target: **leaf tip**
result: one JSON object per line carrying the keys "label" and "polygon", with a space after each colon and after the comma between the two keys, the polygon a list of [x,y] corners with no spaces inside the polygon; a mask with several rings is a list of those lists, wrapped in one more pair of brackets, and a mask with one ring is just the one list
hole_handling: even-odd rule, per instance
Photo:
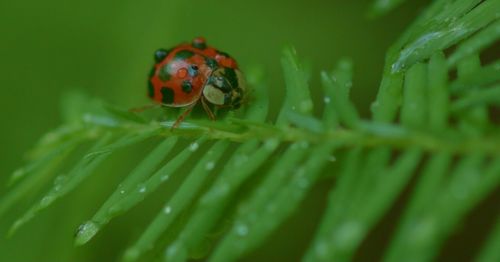
{"label": "leaf tip", "polygon": [[98,224],[92,221],[87,221],[79,226],[76,232],[74,242],[75,246],[80,246],[85,244],[89,241],[96,235],[100,228]]}

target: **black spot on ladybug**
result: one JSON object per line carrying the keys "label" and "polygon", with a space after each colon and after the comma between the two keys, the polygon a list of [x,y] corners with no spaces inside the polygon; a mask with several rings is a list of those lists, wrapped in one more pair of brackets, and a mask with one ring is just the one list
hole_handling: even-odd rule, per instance
{"label": "black spot on ladybug", "polygon": [[161,91],[162,95],[162,102],[165,104],[172,104],[174,101],[174,93],[173,89],[172,89],[168,87],[162,87],[160,91]]}
{"label": "black spot on ladybug", "polygon": [[235,70],[231,68],[225,68],[224,75],[225,73],[226,78],[229,82],[230,85],[233,89],[238,88],[238,79]]}
{"label": "black spot on ladybug", "polygon": [[154,91],[154,87],[152,82],[150,81],[148,81],[148,96],[151,98],[153,98],[155,93]]}
{"label": "black spot on ladybug", "polygon": [[190,81],[186,80],[185,79],[182,83],[181,87],[182,87],[183,92],[188,93],[190,93],[192,90],[192,85]]}
{"label": "black spot on ladybug", "polygon": [[203,50],[204,49],[207,47],[206,43],[203,41],[195,41],[197,40],[193,41],[192,46],[195,48]]}
{"label": "black spot on ladybug", "polygon": [[168,64],[164,65],[159,71],[159,76],[162,81],[166,81],[170,80],[171,76],[169,71],[169,67]]}
{"label": "black spot on ladybug", "polygon": [[188,50],[182,50],[180,51],[175,54],[175,58],[178,59],[186,59],[191,57],[195,54],[194,53]]}
{"label": "black spot on ladybug", "polygon": [[198,69],[199,69],[197,65],[190,65],[188,68],[188,72],[191,77],[193,77],[197,75],[198,73]]}
{"label": "black spot on ladybug", "polygon": [[167,56],[169,52],[169,50],[163,49],[158,49],[154,54],[154,58],[157,64],[164,60]]}
{"label": "black spot on ladybug", "polygon": [[205,58],[205,61],[208,67],[210,67],[212,69],[216,69],[218,66],[218,64],[216,60],[211,58],[210,58],[206,57],[208,58]]}

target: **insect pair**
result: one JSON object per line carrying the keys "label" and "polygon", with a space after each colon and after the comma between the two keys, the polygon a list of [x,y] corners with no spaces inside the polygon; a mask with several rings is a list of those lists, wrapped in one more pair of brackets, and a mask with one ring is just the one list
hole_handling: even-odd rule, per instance
{"label": "insect pair", "polygon": [[185,111],[181,114],[172,127],[176,128],[191,111],[199,101],[211,120],[215,120],[215,115],[212,110],[214,106],[219,108],[236,109],[240,107],[245,94],[246,88],[243,76],[235,60],[227,54],[207,45],[204,38],[198,37],[191,42],[178,45],[171,49],[158,49],[154,55],[155,63],[149,76],[148,87],[148,96],[157,103],[169,107],[186,107]]}

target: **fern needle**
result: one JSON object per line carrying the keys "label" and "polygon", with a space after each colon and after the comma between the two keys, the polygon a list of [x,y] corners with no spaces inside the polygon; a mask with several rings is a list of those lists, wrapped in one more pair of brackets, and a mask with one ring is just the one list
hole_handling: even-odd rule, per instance
{"label": "fern needle", "polygon": [[[17,219],[9,231],[10,235],[14,233],[17,229],[32,219],[39,212],[50,206],[54,201],[70,192],[80,184],[100,163],[106,159],[109,154],[102,154],[97,157],[92,159],[88,159],[84,158],[79,161],[73,169],[66,175],[57,177],[52,188],[43,196],[39,202],[35,204],[21,217]],[[102,147],[108,143],[111,138],[111,134],[108,133],[98,140],[90,151],[94,151]]]}
{"label": "fern needle", "polygon": [[136,185],[135,189],[126,194],[113,205],[109,209],[109,213],[114,214],[123,213],[143,200],[171,177],[188,159],[192,154],[198,150],[198,148],[204,144],[206,140],[205,138],[201,138],[192,143],[170,160],[150,177],[145,181]]}
{"label": "fern needle", "polygon": [[326,71],[321,71],[321,79],[324,95],[325,93],[323,100],[325,104],[325,107],[323,111],[323,121],[326,127],[330,129],[334,129],[338,127],[339,123],[339,117],[334,105],[332,102],[332,98],[334,95],[332,91],[333,90],[332,85],[332,80]]}
{"label": "fern needle", "polygon": [[[422,34],[414,41],[408,45],[402,50],[398,59],[393,65],[393,72],[398,72],[409,67],[418,62],[429,57],[438,50],[442,50],[474,33],[483,28],[496,19],[498,10],[500,10],[500,2],[495,0],[485,0],[465,15],[444,28],[431,30]],[[458,6],[467,8],[466,1],[455,1]],[[448,18],[451,16],[444,16]]]}
{"label": "fern needle", "polygon": [[284,49],[281,61],[286,85],[286,95],[285,104],[277,120],[278,126],[286,123],[287,110],[294,111],[298,113],[308,115],[312,113],[313,105],[310,94],[307,75],[300,64],[299,64],[296,52],[292,47]]}
{"label": "fern needle", "polygon": [[8,186],[14,185],[15,183],[29,175],[33,175],[38,172],[45,167],[50,165],[50,163],[54,163],[60,161],[74,149],[76,148],[81,141],[80,139],[75,139],[67,142],[62,143],[51,150],[39,158],[31,162],[26,166],[15,171],[13,173],[10,177],[8,182]]}
{"label": "fern needle", "polygon": [[[378,122],[383,122],[385,123],[392,122],[396,116],[402,99],[403,74],[397,74],[391,72],[390,66],[386,65],[384,71],[384,76],[381,83],[376,99],[371,105],[371,110],[373,114],[373,119]],[[390,58],[387,56],[386,60]]]}
{"label": "fern needle", "polygon": [[213,227],[222,214],[229,202],[231,196],[235,194],[243,182],[258,168],[262,165],[275,150],[279,144],[277,140],[269,140],[252,154],[239,154],[222,172],[209,190],[204,194],[184,230],[175,242],[169,247],[165,253],[164,260],[171,261],[183,261],[183,257],[187,255],[188,250],[193,249],[198,246],[205,236]]}
{"label": "fern needle", "polygon": [[[165,205],[163,209],[156,217],[139,239],[136,244],[129,248],[126,252],[123,259],[125,261],[133,261],[137,260],[139,256],[147,250],[153,247],[158,238],[163,234],[174,221],[187,207],[199,193],[201,187],[214,167],[214,163],[218,163],[222,155],[230,143],[227,141],[219,141],[209,149],[207,153],[202,158],[198,160],[196,165],[182,184],[173,196]],[[185,163],[186,158],[184,158],[182,163]],[[176,157],[173,161],[177,160]]]}
{"label": "fern needle", "polygon": [[431,129],[435,131],[443,129],[447,125],[449,108],[449,96],[447,83],[448,73],[445,65],[446,61],[442,52],[438,52],[432,56],[427,67],[428,83],[427,85],[428,101],[427,113]]}
{"label": "fern needle", "polygon": [[475,261],[481,262],[498,261],[500,260],[500,250],[499,252],[498,248],[500,245],[500,214],[497,219],[495,227],[491,233],[484,246],[480,252],[478,257]]}
{"label": "fern needle", "polygon": [[245,243],[240,239],[246,237],[247,233],[240,233],[252,231],[260,219],[259,215],[267,206],[268,201],[273,198],[283,183],[286,183],[288,174],[298,167],[299,161],[305,156],[306,148],[310,145],[304,144],[296,143],[291,145],[286,152],[282,155],[280,160],[272,168],[264,180],[255,190],[249,200],[240,204],[235,222],[235,226],[225,238],[215,251],[216,258],[224,258],[224,261],[233,259],[239,256],[238,254],[245,249]]}
{"label": "fern needle", "polygon": [[452,159],[450,154],[439,154],[432,158],[426,165],[415,189],[414,193],[399,225],[395,236],[387,252],[385,261],[392,262],[400,261],[408,257],[407,248],[413,246],[420,246],[422,242],[427,240],[421,237],[426,233],[425,227],[420,223],[414,223],[428,207],[430,203],[434,201],[437,193],[440,191]]}
{"label": "fern needle", "polygon": [[341,121],[345,125],[350,128],[356,128],[359,121],[358,113],[355,107],[349,99],[349,93],[352,86],[352,62],[346,59],[339,62],[333,73],[329,77],[324,71],[322,74],[322,80],[325,87],[327,101],[331,100],[332,105]]}
{"label": "fern needle", "polygon": [[405,81],[403,101],[401,112],[401,121],[404,126],[414,129],[421,127],[426,122],[427,112],[427,107],[425,106],[427,103],[427,87],[426,89],[427,81],[427,66],[418,62],[409,69],[405,77]]}
{"label": "fern needle", "polygon": [[451,106],[451,111],[460,113],[460,111],[466,110],[472,107],[477,106],[487,106],[491,104],[496,105],[500,105],[500,84],[492,87],[484,89],[479,90],[465,95],[461,98],[453,102]]}
{"label": "fern needle", "polygon": [[[52,176],[54,172],[53,171],[58,168],[60,164],[77,145],[79,141],[71,141],[61,145],[61,146],[55,148],[53,154],[48,155],[48,156],[34,162],[26,167],[15,172],[13,176],[14,181],[24,177],[26,177],[13,187],[10,191],[0,198],[0,217],[2,217],[10,208],[24,197],[25,197],[31,192],[35,192],[37,188],[45,184]],[[28,177],[27,174],[31,174]]]}
{"label": "fern needle", "polygon": [[324,215],[315,235],[313,242],[305,254],[304,261],[308,262],[317,261],[325,261],[330,246],[324,241],[327,237],[330,231],[341,218],[343,214],[349,205],[349,194],[356,183],[359,176],[360,163],[362,159],[362,150],[359,148],[355,148],[348,152],[337,182],[336,189],[329,192],[328,205]]}
{"label": "fern needle", "polygon": [[[128,192],[133,189],[135,185],[145,179],[153,170],[173,147],[177,141],[176,137],[166,139],[155,148],[125,179],[105,202],[90,221],[86,222],[80,226],[75,237],[75,245],[82,245],[89,241],[99,230],[103,225],[109,222],[114,215],[109,212],[109,208],[119,200]],[[111,148],[116,148],[116,146],[111,146]],[[126,143],[126,141],[122,141],[122,143]]]}
{"label": "fern needle", "polygon": [[[322,168],[327,162],[327,158],[333,148],[333,143],[328,143],[313,149],[305,163],[299,165],[295,172],[293,172],[290,180],[276,190],[273,190],[275,196],[268,198],[267,203],[259,203],[258,210],[241,212],[234,225],[219,245],[211,258],[211,261],[234,261],[255,248],[262,243],[262,241],[276,229],[280,223],[290,215],[295,210],[310,188],[315,183]],[[253,218],[257,214],[259,214],[257,219]],[[266,182],[261,186],[266,186]]]}
{"label": "fern needle", "polygon": [[95,157],[101,154],[111,153],[117,150],[143,141],[154,136],[159,134],[161,131],[161,129],[155,128],[156,129],[141,131],[143,132],[129,134],[125,135],[115,142],[110,145],[106,146],[102,148],[86,154],[84,157],[89,158]]}
{"label": "fern needle", "polygon": [[479,87],[500,82],[500,60],[472,72],[464,76],[460,77],[452,83],[451,82],[450,88],[453,93],[460,93],[463,91],[472,90]]}
{"label": "fern needle", "polygon": [[448,66],[451,67],[455,66],[461,60],[469,56],[479,52],[490,45],[495,43],[500,37],[500,20],[499,20],[489,25],[487,28],[486,28],[475,35],[469,38],[459,45],[457,49],[448,59]]}
{"label": "fern needle", "polygon": [[[353,257],[354,252],[368,232],[385,211],[387,210],[397,194],[401,191],[411,176],[412,172],[416,167],[421,157],[419,150],[413,150],[406,153],[395,163],[394,167],[380,174],[375,173],[369,174],[372,176],[377,176],[378,178],[371,191],[366,191],[364,197],[364,203],[352,203],[350,211],[344,214],[342,218],[332,225],[328,230],[324,228],[324,236],[317,241],[315,245],[316,249],[314,253],[318,261],[342,261],[349,260]],[[342,203],[329,203],[333,205]]]}

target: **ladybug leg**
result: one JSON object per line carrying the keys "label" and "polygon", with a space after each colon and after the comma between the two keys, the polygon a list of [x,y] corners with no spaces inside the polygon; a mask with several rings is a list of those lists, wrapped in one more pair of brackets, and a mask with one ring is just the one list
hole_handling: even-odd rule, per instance
{"label": "ladybug leg", "polygon": [[179,116],[171,128],[171,130],[173,130],[177,128],[180,124],[192,110],[196,104],[197,103],[192,103],[192,104],[188,106],[184,112]]}
{"label": "ladybug leg", "polygon": [[207,102],[205,97],[203,95],[201,98],[201,102],[204,109],[208,115],[211,120],[214,121],[216,120],[215,114],[213,113],[208,104],[208,102]]}
{"label": "ladybug leg", "polygon": [[142,112],[149,109],[158,108],[162,106],[159,104],[149,104],[144,106],[132,108],[128,110],[129,112],[138,113]]}

